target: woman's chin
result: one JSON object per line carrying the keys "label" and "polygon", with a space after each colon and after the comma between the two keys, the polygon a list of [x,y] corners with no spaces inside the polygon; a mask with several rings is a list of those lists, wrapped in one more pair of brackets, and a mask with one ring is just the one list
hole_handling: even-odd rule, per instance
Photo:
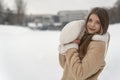
{"label": "woman's chin", "polygon": [[88,31],[90,32],[87,33],[91,34],[95,34],[95,32]]}

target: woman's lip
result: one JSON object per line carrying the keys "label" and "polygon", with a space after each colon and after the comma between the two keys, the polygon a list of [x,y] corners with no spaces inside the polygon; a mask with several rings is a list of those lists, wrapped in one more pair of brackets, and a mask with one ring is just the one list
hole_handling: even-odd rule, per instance
{"label": "woman's lip", "polygon": [[91,30],[95,30],[96,29],[88,28]]}

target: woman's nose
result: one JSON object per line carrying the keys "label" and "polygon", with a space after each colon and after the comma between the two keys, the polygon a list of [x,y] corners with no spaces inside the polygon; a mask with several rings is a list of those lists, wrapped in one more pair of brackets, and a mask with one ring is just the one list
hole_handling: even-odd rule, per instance
{"label": "woman's nose", "polygon": [[93,22],[91,22],[91,27],[94,27],[95,25],[95,23]]}

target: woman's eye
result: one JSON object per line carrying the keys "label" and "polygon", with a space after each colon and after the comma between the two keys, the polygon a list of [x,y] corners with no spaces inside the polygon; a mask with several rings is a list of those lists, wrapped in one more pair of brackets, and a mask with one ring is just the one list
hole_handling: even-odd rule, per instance
{"label": "woman's eye", "polygon": [[98,24],[100,24],[100,22],[98,21],[95,22]]}
{"label": "woman's eye", "polygon": [[90,22],[92,22],[92,19],[87,20]]}

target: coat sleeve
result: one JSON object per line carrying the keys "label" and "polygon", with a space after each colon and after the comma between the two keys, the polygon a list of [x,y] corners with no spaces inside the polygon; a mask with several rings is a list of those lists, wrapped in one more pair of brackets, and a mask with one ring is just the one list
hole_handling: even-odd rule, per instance
{"label": "coat sleeve", "polygon": [[59,54],[59,62],[60,66],[64,69],[65,64],[66,60],[65,55]]}
{"label": "coat sleeve", "polygon": [[84,80],[89,77],[95,74],[96,73],[105,66],[104,56],[105,50],[105,42],[100,41],[98,42],[93,41],[89,44],[86,56],[84,57],[82,61],[80,61],[77,50],[75,49],[69,49],[66,53],[66,58],[67,64],[69,67],[69,69],[71,73],[74,77],[76,80]]}

